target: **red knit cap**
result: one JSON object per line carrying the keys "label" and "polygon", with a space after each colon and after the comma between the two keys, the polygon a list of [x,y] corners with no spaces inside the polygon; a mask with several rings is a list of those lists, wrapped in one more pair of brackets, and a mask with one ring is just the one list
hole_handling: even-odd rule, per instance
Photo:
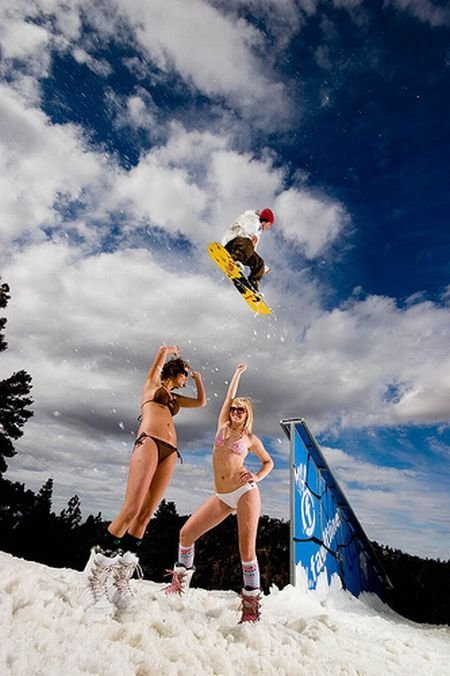
{"label": "red knit cap", "polygon": [[274,214],[271,209],[267,208],[264,208],[260,213],[260,221],[266,221],[272,224],[274,223]]}

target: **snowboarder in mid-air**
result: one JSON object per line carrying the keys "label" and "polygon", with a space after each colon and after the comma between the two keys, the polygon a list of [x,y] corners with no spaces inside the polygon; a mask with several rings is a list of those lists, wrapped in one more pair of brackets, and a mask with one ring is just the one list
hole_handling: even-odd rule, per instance
{"label": "snowboarder in mid-air", "polygon": [[265,265],[263,258],[256,252],[256,248],[261,236],[261,232],[270,229],[274,222],[274,214],[268,207],[261,211],[253,210],[248,210],[241,214],[227,230],[222,240],[222,244],[236,262],[240,263],[250,268],[250,273],[248,279],[249,284],[257,291],[259,291],[259,283],[264,274],[270,270]]}

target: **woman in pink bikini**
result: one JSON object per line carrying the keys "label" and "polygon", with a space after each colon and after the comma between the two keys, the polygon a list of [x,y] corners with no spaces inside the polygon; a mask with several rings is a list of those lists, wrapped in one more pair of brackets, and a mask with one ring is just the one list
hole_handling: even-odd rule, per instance
{"label": "woman in pink bikini", "polygon": [[[244,585],[241,593],[242,603],[242,615],[241,622],[258,620],[261,594],[259,568],[256,556],[256,537],[261,505],[259,489],[257,483],[267,476],[273,468],[273,461],[260,440],[252,431],[253,413],[251,401],[246,398],[236,397],[240,378],[247,367],[245,363],[239,363],[231,380],[219,417],[217,433],[214,441],[213,458],[215,493],[193,513],[181,529],[177,562],[174,567],[171,584],[166,589],[166,593],[183,593],[187,591],[194,571],[194,542],[205,533],[220,523],[232,513],[237,513],[239,548],[242,564]],[[261,460],[261,469],[255,474],[245,468],[244,461],[250,450]]]}

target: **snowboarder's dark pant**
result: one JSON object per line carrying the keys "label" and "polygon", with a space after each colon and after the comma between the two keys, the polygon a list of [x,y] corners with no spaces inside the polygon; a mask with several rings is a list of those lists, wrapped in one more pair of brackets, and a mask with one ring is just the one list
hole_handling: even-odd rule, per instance
{"label": "snowboarder's dark pant", "polygon": [[250,268],[250,273],[248,279],[249,282],[258,289],[258,283],[264,274],[265,266],[264,261],[255,251],[253,243],[249,238],[243,237],[237,237],[229,241],[225,246],[225,248],[230,254],[233,259],[242,263]]}

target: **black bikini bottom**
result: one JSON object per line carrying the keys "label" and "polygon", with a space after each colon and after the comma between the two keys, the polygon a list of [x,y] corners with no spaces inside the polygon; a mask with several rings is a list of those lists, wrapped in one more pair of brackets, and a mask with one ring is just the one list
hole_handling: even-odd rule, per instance
{"label": "black bikini bottom", "polygon": [[166,442],[150,435],[143,431],[139,436],[134,443],[134,448],[143,444],[146,438],[152,439],[155,443],[157,447],[158,451],[158,465],[173,453],[176,453],[179,459],[183,462],[182,455],[178,452],[177,448]]}

